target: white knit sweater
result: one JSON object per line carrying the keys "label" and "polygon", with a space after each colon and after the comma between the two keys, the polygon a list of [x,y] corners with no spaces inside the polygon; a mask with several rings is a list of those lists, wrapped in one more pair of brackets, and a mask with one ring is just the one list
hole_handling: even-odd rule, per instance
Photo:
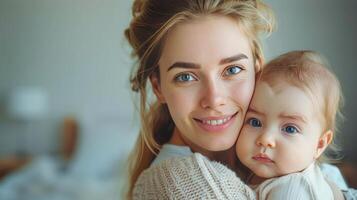
{"label": "white knit sweater", "polygon": [[188,157],[174,157],[161,162],[159,164],[152,166],[141,173],[134,187],[133,194],[133,199],[147,200],[160,199],[178,199],[182,200],[205,199],[217,199],[240,200],[253,200],[257,198],[253,190],[243,183],[236,175],[236,174],[225,166],[217,162],[210,161],[205,157],[198,153],[196,153]]}

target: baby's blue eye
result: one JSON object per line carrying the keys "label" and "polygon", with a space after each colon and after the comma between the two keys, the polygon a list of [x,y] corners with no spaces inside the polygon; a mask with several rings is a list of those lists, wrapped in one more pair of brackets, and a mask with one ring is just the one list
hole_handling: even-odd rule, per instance
{"label": "baby's blue eye", "polygon": [[228,76],[231,75],[237,74],[242,71],[242,68],[238,66],[232,66],[228,68],[227,68],[225,72],[223,73]]}
{"label": "baby's blue eye", "polygon": [[175,77],[175,81],[180,82],[184,82],[193,81],[197,79],[195,78],[190,74],[188,73],[182,73],[184,74],[179,74],[179,75]]}
{"label": "baby's blue eye", "polygon": [[299,133],[299,131],[297,127],[289,125],[290,126],[283,127],[282,130],[283,131],[287,133],[288,134],[294,134]]}
{"label": "baby's blue eye", "polygon": [[253,127],[261,127],[262,125],[260,121],[261,120],[259,120],[255,118],[250,118],[248,121],[249,124]]}

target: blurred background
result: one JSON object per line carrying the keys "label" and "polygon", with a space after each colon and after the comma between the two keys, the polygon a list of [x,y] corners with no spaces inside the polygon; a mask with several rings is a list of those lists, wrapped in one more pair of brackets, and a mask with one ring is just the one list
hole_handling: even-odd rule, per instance
{"label": "blurred background", "polygon": [[[135,110],[128,80],[130,70],[134,63],[130,56],[131,50],[123,35],[124,29],[128,26],[131,16],[131,0],[0,0],[0,199],[118,199],[121,185],[125,185],[122,169],[128,153],[132,147],[138,132],[139,118]],[[355,145],[357,128],[354,123],[357,116],[357,103],[355,53],[357,29],[357,2],[353,0],[308,0],[294,1],[266,0],[276,13],[278,28],[270,37],[264,40],[265,56],[269,59],[290,50],[304,49],[317,50],[326,56],[341,82],[345,98],[344,113],[347,119],[341,126],[340,142],[343,147],[344,158],[342,163],[338,164],[350,185],[357,187],[357,177],[355,172],[357,168],[357,146]]]}

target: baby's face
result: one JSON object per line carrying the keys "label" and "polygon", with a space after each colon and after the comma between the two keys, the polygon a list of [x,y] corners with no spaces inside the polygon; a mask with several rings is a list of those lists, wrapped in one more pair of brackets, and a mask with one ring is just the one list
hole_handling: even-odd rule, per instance
{"label": "baby's face", "polygon": [[268,178],[275,177],[303,170],[317,158],[320,154],[318,145],[322,129],[317,110],[308,95],[302,90],[286,83],[272,87],[265,82],[258,82],[252,101],[246,116],[245,121],[237,142],[236,151],[239,159],[259,177]]}

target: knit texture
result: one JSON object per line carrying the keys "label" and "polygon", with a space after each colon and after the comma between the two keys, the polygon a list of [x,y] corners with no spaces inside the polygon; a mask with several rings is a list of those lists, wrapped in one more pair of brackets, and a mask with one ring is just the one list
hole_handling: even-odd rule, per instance
{"label": "knit texture", "polygon": [[192,155],[187,157],[174,157],[163,161],[156,165],[152,166],[141,173],[134,187],[133,194],[133,199],[147,200],[158,199],[178,199],[182,200],[203,199],[211,199],[244,200],[252,200],[257,198],[253,190],[246,185],[237,177],[235,173],[220,163],[208,160],[207,158],[198,153]]}

